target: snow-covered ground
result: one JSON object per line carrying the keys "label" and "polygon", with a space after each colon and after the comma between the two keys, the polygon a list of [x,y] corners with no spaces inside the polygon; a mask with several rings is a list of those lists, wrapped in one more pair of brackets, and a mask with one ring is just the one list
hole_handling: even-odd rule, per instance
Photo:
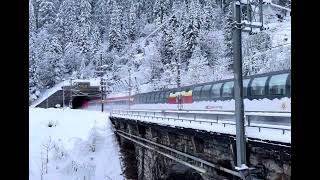
{"label": "snow-covered ground", "polygon": [[[108,119],[108,114],[99,112],[81,110],[65,109],[55,109],[29,108],[29,180],[40,180],[43,173],[43,180],[74,180],[78,179],[93,180],[121,180],[125,178],[121,175],[122,172],[120,162],[119,148],[116,142],[110,121]],[[53,127],[48,127],[50,123]]]}

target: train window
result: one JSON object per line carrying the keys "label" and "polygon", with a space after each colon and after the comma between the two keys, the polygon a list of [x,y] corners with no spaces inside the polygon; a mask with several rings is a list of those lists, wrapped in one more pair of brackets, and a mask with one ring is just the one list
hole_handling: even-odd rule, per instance
{"label": "train window", "polygon": [[165,97],[163,98],[165,98],[165,102],[169,102],[168,101],[170,95],[170,91],[168,91],[165,93]]}
{"label": "train window", "polygon": [[289,96],[291,96],[291,75],[289,75],[288,80],[288,82],[287,87]]}
{"label": "train window", "polygon": [[133,103],[136,104],[137,104],[137,95],[133,96]]}
{"label": "train window", "polygon": [[159,103],[162,103],[163,101],[163,92],[159,92]]}
{"label": "train window", "polygon": [[287,73],[288,74],[284,74],[276,75],[272,76],[269,82],[269,91],[270,95],[285,95],[286,91],[286,81],[289,74]]}
{"label": "train window", "polygon": [[186,92],[186,93],[192,90],[189,88],[187,88],[183,90]]}
{"label": "train window", "polygon": [[164,100],[163,96],[164,98],[164,92],[160,92],[159,95],[159,103],[163,103],[163,98]]}
{"label": "train window", "polygon": [[153,93],[149,93],[149,103],[153,103],[154,101],[154,94]]}
{"label": "train window", "polygon": [[161,92],[161,103],[162,103],[166,102],[165,95],[166,92]]}
{"label": "train window", "polygon": [[147,104],[148,100],[148,95],[146,94],[144,94],[144,104]]}
{"label": "train window", "polygon": [[156,97],[157,94],[155,93],[151,93],[152,97],[151,98],[151,103],[155,103]]}
{"label": "train window", "polygon": [[159,99],[161,99],[159,97],[160,93],[158,92],[156,93],[155,94],[154,103],[159,103]]}
{"label": "train window", "polygon": [[146,94],[146,104],[150,103],[150,94]]}
{"label": "train window", "polygon": [[148,93],[148,103],[150,104],[152,101],[152,94],[150,93]]}
{"label": "train window", "polygon": [[210,91],[212,84],[208,84],[210,85],[206,85],[202,88],[201,99],[208,99],[209,97]]}
{"label": "train window", "polygon": [[200,99],[201,91],[201,90],[203,86],[198,86],[194,88],[193,92],[193,96],[195,100],[199,100]]}
{"label": "train window", "polygon": [[251,95],[256,96],[257,96],[265,95],[265,87],[266,81],[268,77],[262,77],[258,78],[254,78],[251,84]]}
{"label": "train window", "polygon": [[159,98],[158,103],[162,103],[163,99],[163,93],[161,92],[159,92]]}
{"label": "train window", "polygon": [[148,104],[149,100],[149,95],[147,94],[143,95],[145,96],[145,104]]}
{"label": "train window", "polygon": [[153,101],[151,102],[156,103],[158,98],[158,93],[152,93],[153,95],[153,100],[152,98]]}
{"label": "train window", "polygon": [[232,81],[224,83],[224,85],[222,91],[222,97],[232,97],[233,95],[233,91],[234,83],[235,82]]}
{"label": "train window", "polygon": [[248,96],[248,91],[247,93],[248,89],[248,85],[250,81],[250,79],[246,79],[244,80],[243,81],[243,96],[246,97]]}
{"label": "train window", "polygon": [[220,97],[220,89],[222,85],[222,83],[216,83],[218,84],[214,84],[211,89],[211,97],[214,98]]}
{"label": "train window", "polygon": [[138,103],[141,104],[142,102],[142,97],[143,99],[142,95],[139,95]]}

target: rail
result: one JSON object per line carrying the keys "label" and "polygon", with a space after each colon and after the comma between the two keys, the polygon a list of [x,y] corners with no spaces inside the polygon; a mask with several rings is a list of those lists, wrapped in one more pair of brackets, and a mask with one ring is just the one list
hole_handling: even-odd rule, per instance
{"label": "rail", "polygon": [[[218,169],[225,172],[241,178],[244,179],[242,175],[238,172],[212,163],[197,157],[191,155],[163,145],[149,140],[141,137],[130,134],[120,130],[117,130],[116,133],[121,136],[134,142],[144,147],[157,152],[169,158],[179,162],[202,173],[206,173],[207,171],[205,170],[203,165],[209,166],[209,167]],[[175,157],[170,155],[170,154],[174,154],[176,156],[180,156],[188,159],[190,161],[181,160],[184,158],[175,158]],[[200,167],[195,165],[191,164],[190,160],[200,163]]]}

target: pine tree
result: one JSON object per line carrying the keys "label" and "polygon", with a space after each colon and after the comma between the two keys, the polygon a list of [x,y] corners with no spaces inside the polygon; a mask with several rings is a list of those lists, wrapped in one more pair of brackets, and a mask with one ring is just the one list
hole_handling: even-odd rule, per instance
{"label": "pine tree", "polygon": [[69,42],[65,48],[65,52],[64,55],[62,59],[65,69],[65,73],[69,74],[70,75],[73,73],[71,72],[79,71],[80,67],[80,65],[79,61],[81,57],[81,52],[77,45],[73,44],[75,43]]}
{"label": "pine tree", "polygon": [[203,9],[203,13],[201,14],[202,28],[203,29],[209,31],[213,30],[213,24],[215,23],[214,18],[212,3],[212,1],[207,1],[209,2],[206,2]]}
{"label": "pine tree", "polygon": [[147,23],[151,23],[153,22],[155,18],[154,17],[153,8],[154,4],[154,0],[143,0],[142,3],[142,5],[138,14],[139,19],[140,17],[141,19],[144,14],[146,17]]}
{"label": "pine tree", "polygon": [[56,13],[58,13],[58,11],[60,7],[60,5],[61,5],[63,0],[51,0],[52,4],[53,2],[54,8]]}
{"label": "pine tree", "polygon": [[91,49],[90,47],[91,51],[91,54],[94,54],[97,50],[98,52],[99,47],[102,42],[99,32],[100,34],[99,29],[97,24],[93,24],[90,32],[90,37]]}
{"label": "pine tree", "polygon": [[32,2],[32,0],[30,0],[29,3],[29,35],[34,32],[35,32],[36,28],[36,21],[34,13],[34,8]]}
{"label": "pine tree", "polygon": [[137,19],[136,12],[137,11],[136,7],[132,1],[132,4],[130,8],[129,19],[129,25],[128,23],[129,28],[128,33],[128,37],[131,42],[131,43],[135,41],[137,36],[136,17]]}
{"label": "pine tree", "polygon": [[166,27],[165,27],[162,33],[161,42],[160,48],[161,60],[163,64],[164,65],[171,64],[173,60],[174,54],[175,53],[173,41],[174,40],[172,35],[173,35],[169,25]]}
{"label": "pine tree", "polygon": [[64,50],[66,45],[70,42],[74,42],[74,37],[73,37],[75,29],[75,28],[77,24],[76,19],[77,21],[77,8],[75,0],[64,0],[59,10],[56,26],[57,28],[56,30],[60,40],[63,50]]}
{"label": "pine tree", "polygon": [[91,44],[90,34],[92,26],[90,19],[91,17],[91,6],[89,2],[89,0],[77,0],[75,4],[76,8],[76,14],[78,14],[77,20],[73,27],[72,42],[73,42],[79,47],[81,55],[81,61],[79,58],[79,63],[81,62],[86,66],[90,64],[91,60],[92,47]]}
{"label": "pine tree", "polygon": [[162,24],[169,15],[170,9],[170,0],[156,0],[153,7],[153,14],[156,24],[158,25]]}
{"label": "pine tree", "polygon": [[101,39],[103,43],[105,39],[105,36],[109,28],[110,18],[110,7],[108,3],[108,0],[98,0],[93,8],[93,22],[95,22],[96,23],[100,33],[100,39]]}
{"label": "pine tree", "polygon": [[233,69],[233,53],[232,36],[232,24],[233,20],[232,11],[232,3],[231,3],[229,4],[228,4],[225,18],[224,19],[224,30],[225,48],[225,57],[230,60],[228,60],[228,69],[231,70]]}
{"label": "pine tree", "polygon": [[39,12],[40,4],[42,0],[30,0],[30,1],[33,6],[34,11],[35,21],[36,30],[40,29],[39,28]]}
{"label": "pine tree", "polygon": [[80,0],[79,11],[79,15],[78,20],[79,18],[79,24],[80,26],[85,25],[89,25],[90,27],[91,11],[91,5],[89,1],[90,0]]}
{"label": "pine tree", "polygon": [[191,82],[195,82],[199,83],[208,81],[211,75],[209,66],[208,65],[208,60],[203,56],[201,52],[200,47],[197,46],[195,49],[188,67],[188,75],[191,81]]}
{"label": "pine tree", "polygon": [[31,33],[29,36],[29,103],[30,103],[37,99],[40,93],[40,91],[42,88],[41,84],[39,82],[38,65],[36,47],[36,37],[35,33]]}
{"label": "pine tree", "polygon": [[183,30],[182,34],[184,38],[183,41],[184,42],[183,49],[183,57],[182,59],[186,62],[184,63],[188,64],[188,59],[190,59],[192,55],[193,51],[197,45],[197,38],[199,37],[200,25],[200,18],[199,13],[201,12],[200,7],[199,1],[195,0],[194,2],[193,0],[189,6],[189,9],[187,9],[187,13],[184,15],[186,16],[184,19]]}
{"label": "pine tree", "polygon": [[43,27],[47,27],[51,25],[55,22],[56,18],[56,13],[55,6],[51,1],[47,0],[42,0],[39,6],[39,28]]}
{"label": "pine tree", "polygon": [[123,47],[123,39],[121,29],[121,20],[120,22],[121,11],[119,7],[116,2],[117,1],[113,1],[113,8],[111,14],[111,20],[109,38],[109,48],[110,52],[112,50],[121,51]]}
{"label": "pine tree", "polygon": [[60,44],[57,38],[48,34],[47,30],[44,29],[39,32],[37,40],[35,43],[37,48],[36,51],[36,59],[37,59],[36,63],[38,64],[38,68],[36,73],[39,75],[39,82],[41,83],[42,87],[52,87],[55,83],[60,82],[63,77],[64,68],[62,60],[62,49]]}

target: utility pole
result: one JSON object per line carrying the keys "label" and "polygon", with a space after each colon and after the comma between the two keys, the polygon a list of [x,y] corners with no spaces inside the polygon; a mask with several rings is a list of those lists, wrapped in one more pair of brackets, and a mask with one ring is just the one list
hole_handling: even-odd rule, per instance
{"label": "utility pole", "polygon": [[71,77],[70,82],[70,96],[69,107],[72,108],[72,104],[73,92],[73,86],[72,82],[73,84],[72,79]]}
{"label": "utility pole", "polygon": [[129,111],[131,107],[130,108],[131,104],[131,67],[129,67],[129,77],[128,84],[129,88],[128,86],[129,92],[128,103],[128,107]]}
{"label": "utility pole", "polygon": [[102,76],[101,78],[100,84],[101,86],[101,112],[105,111],[104,110],[104,90],[105,82]]}
{"label": "utility pole", "polygon": [[105,83],[103,77],[103,73],[102,69],[103,71],[102,64],[102,54],[100,54],[100,66],[99,70],[102,72],[100,72],[101,80],[100,78],[101,92],[101,112],[105,111],[104,110],[104,89]]}
{"label": "utility pole", "polygon": [[243,91],[242,68],[242,59],[241,36],[241,16],[240,1],[236,0],[233,3],[233,13],[234,25],[232,33],[233,45],[233,51],[234,73],[234,87],[235,107],[236,129],[236,141],[237,163],[237,167],[239,168],[246,164],[246,142],[244,124],[244,112],[243,95]]}
{"label": "utility pole", "polygon": [[[180,92],[182,90],[180,89],[181,85],[181,52],[179,49],[179,56],[177,66],[177,87]],[[180,95],[179,93],[177,97],[178,99],[178,110],[182,110],[182,96],[181,92],[180,93]]]}
{"label": "utility pole", "polygon": [[[63,97],[62,95],[63,100],[62,105],[64,110],[65,106],[65,99],[64,86],[63,87],[62,85],[62,89]],[[64,83],[62,84],[64,85]]]}
{"label": "utility pole", "polygon": [[263,0],[259,0],[259,20],[263,26]]}

